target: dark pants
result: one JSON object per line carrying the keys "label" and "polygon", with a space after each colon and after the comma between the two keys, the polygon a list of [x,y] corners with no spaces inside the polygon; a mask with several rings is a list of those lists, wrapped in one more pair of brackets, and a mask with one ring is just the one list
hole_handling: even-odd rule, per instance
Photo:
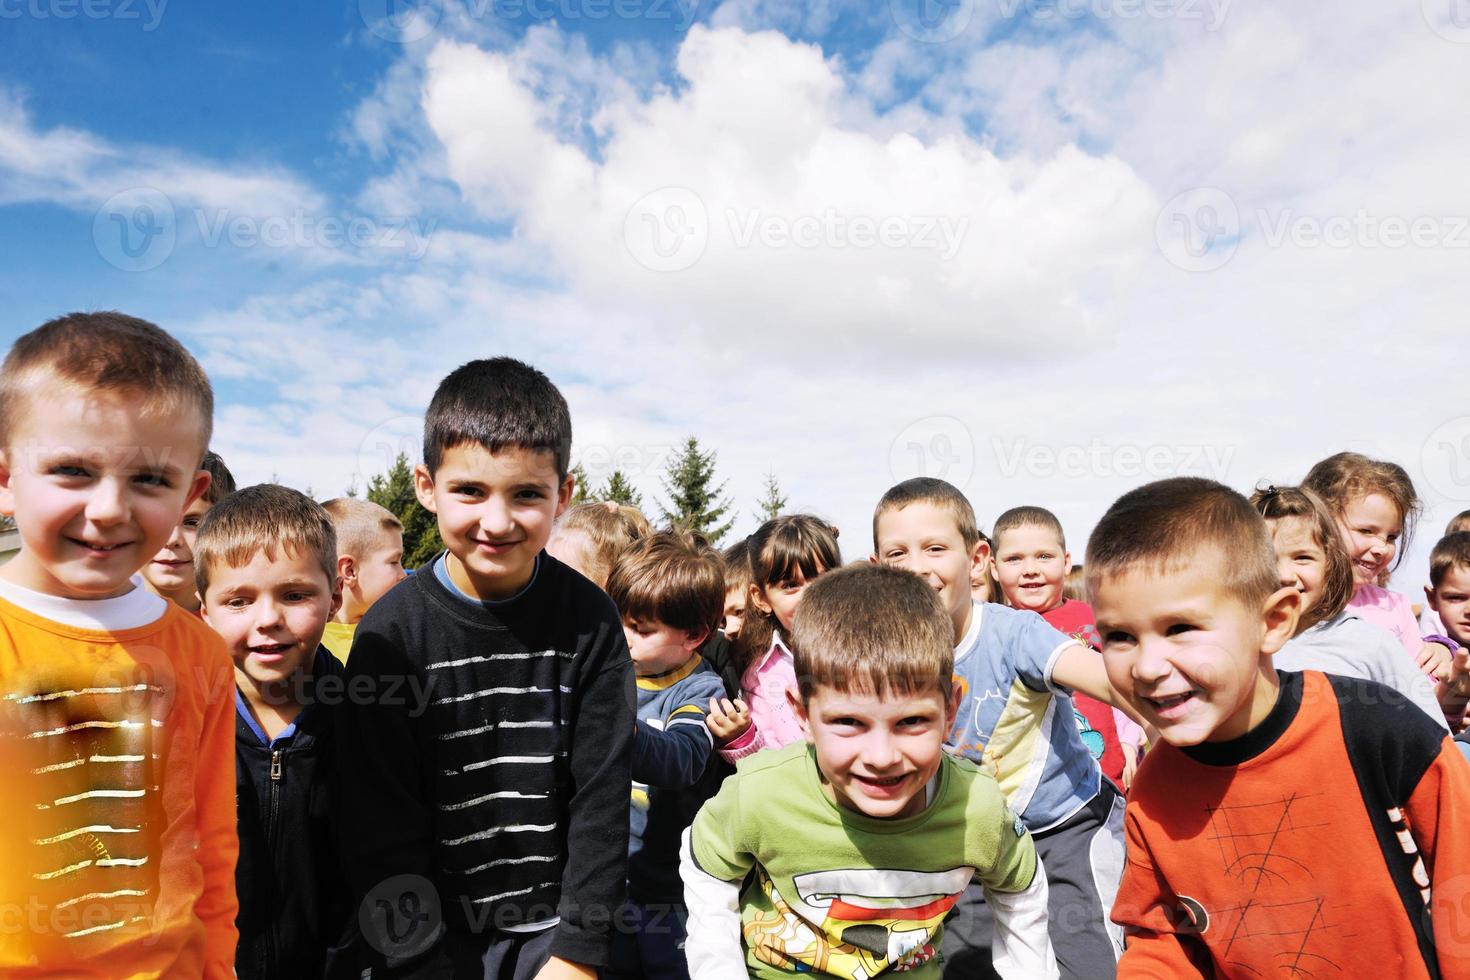
{"label": "dark pants", "polygon": [[689,980],[685,949],[687,911],[683,903],[675,904],[645,905],[631,904],[625,906],[613,935],[609,965],[599,972],[602,980]]}
{"label": "dark pants", "polygon": [[[1062,979],[1103,980],[1116,976],[1116,961],[1122,950],[1121,929],[1108,921],[1123,869],[1123,799],[1106,779],[1098,795],[1063,825],[1032,836],[1048,882],[1048,930]],[[978,885],[969,887],[947,922],[941,945],[945,980],[982,980],[997,977],[992,964],[993,917]]]}
{"label": "dark pants", "polygon": [[445,951],[452,964],[454,978],[480,978],[484,980],[532,980],[550,958],[550,950],[556,927],[551,927],[535,933],[486,932],[479,935],[451,933],[445,939]]}

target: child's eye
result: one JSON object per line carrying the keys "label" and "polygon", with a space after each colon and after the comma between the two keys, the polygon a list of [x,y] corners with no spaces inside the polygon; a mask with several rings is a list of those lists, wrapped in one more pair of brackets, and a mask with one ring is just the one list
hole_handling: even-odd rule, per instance
{"label": "child's eye", "polygon": [[1108,630],[1103,633],[1103,640],[1104,644],[1115,645],[1121,645],[1130,643],[1134,640],[1133,636],[1123,631],[1117,630]]}
{"label": "child's eye", "polygon": [[84,477],[88,475],[87,471],[83,467],[74,465],[59,465],[51,468],[49,473],[60,476],[75,478]]}
{"label": "child's eye", "polygon": [[135,477],[135,482],[145,486],[156,487],[167,487],[170,485],[167,477],[161,474],[140,474]]}
{"label": "child's eye", "polygon": [[182,525],[186,528],[196,529],[201,523],[199,519],[194,517],[188,517],[183,520]]}
{"label": "child's eye", "polygon": [[243,597],[234,597],[226,601],[225,606],[231,609],[242,609],[249,605],[249,600]]}
{"label": "child's eye", "polygon": [[314,598],[314,593],[301,591],[287,593],[285,597],[287,601],[294,602],[306,601]]}
{"label": "child's eye", "polygon": [[1177,623],[1168,627],[1165,632],[1165,636],[1172,636],[1194,631],[1199,630],[1197,626],[1191,624],[1181,623]]}

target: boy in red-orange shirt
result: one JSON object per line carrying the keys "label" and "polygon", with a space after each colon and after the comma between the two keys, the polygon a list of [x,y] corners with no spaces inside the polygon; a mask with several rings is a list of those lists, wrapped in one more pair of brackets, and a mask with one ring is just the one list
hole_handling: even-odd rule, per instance
{"label": "boy in red-orange shirt", "polygon": [[1277,672],[1270,658],[1294,634],[1300,598],[1294,586],[1281,586],[1268,529],[1243,496],[1215,482],[1179,477],[1148,485],[1122,496],[1103,517],[1089,543],[1085,572],[1110,683],[1159,731],[1162,743],[1143,761],[1126,811],[1127,865],[1111,916],[1128,934],[1118,977],[1377,975],[1410,978],[1470,976],[1470,951],[1459,906],[1470,861],[1470,844],[1452,821],[1470,805],[1470,772],[1440,726],[1383,685],[1314,672]]}

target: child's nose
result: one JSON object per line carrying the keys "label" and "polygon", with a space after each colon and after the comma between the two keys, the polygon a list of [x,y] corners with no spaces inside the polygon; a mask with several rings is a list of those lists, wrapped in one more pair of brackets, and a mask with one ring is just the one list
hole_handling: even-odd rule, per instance
{"label": "child's nose", "polygon": [[89,498],[85,511],[86,518],[93,523],[98,524],[114,523],[123,520],[127,514],[126,496],[120,481],[108,477],[99,481]]}
{"label": "child's nose", "polygon": [[483,530],[493,537],[502,536],[510,531],[513,525],[510,516],[509,508],[500,500],[493,498],[484,503],[480,516],[480,524]]}
{"label": "child's nose", "polygon": [[1172,667],[1166,654],[1164,644],[1158,641],[1146,640],[1138,642],[1131,674],[1137,681],[1155,682],[1164,678],[1171,672]]}

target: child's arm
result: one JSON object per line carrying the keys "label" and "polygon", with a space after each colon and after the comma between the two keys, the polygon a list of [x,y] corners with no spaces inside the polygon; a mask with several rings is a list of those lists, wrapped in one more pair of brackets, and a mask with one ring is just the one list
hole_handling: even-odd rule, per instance
{"label": "child's arm", "polygon": [[733,702],[728,699],[711,697],[709,703],[710,710],[706,718],[706,723],[718,746],[718,753],[723,760],[733,765],[742,759],[768,746],[763,734],[752,718],[749,708],[743,700],[737,698]]}
{"label": "child's arm", "polygon": [[705,774],[713,748],[713,739],[706,727],[704,701],[711,692],[723,693],[723,683],[711,672],[687,679],[688,695],[666,718],[662,730],[643,720],[636,722],[632,759],[632,779],[649,786],[686,788],[695,784]]}
{"label": "child's arm", "polygon": [[[632,663],[620,623],[611,614],[584,656],[578,674],[576,698],[571,717],[568,760],[573,783],[566,828],[567,856],[563,871],[558,923],[550,955],[573,964],[605,966],[610,942],[610,921],[625,898],[629,828],[628,813],[636,697]],[[556,975],[552,962],[546,980]]]}
{"label": "child's arm", "polygon": [[1447,980],[1462,980],[1470,976],[1470,921],[1466,917],[1466,896],[1470,894],[1470,838],[1460,827],[1465,813],[1470,811],[1470,768],[1451,739],[1444,738],[1439,753],[1411,791],[1404,809],[1405,820],[1422,856],[1432,889],[1430,914],[1441,976]]}
{"label": "child's arm", "polygon": [[1058,970],[1048,930],[1048,888],[1045,873],[1029,832],[1004,802],[997,787],[991,783],[997,804],[985,819],[997,822],[994,855],[984,855],[986,867],[976,875],[994,915],[993,966],[1003,980],[1058,977]]}
{"label": "child's arm", "polygon": [[1085,694],[1120,710],[1139,725],[1143,725],[1144,721],[1130,704],[1115,692],[1108,680],[1102,655],[1075,641],[1056,655],[1051,673],[1052,681],[1060,686]]}
{"label": "child's arm", "polygon": [[740,848],[738,775],[727,780],[720,793],[704,805],[682,837],[680,867],[688,916],[685,952],[691,980],[747,980],[748,974],[742,940],[740,908],[742,883],[754,863],[753,856]]}
{"label": "child's arm", "polygon": [[227,654],[211,645],[204,690],[200,692],[203,714],[200,741],[194,760],[195,800],[198,828],[198,860],[203,873],[202,890],[194,912],[205,928],[205,977],[214,980],[233,978],[238,934],[235,921],[238,911],[235,875],[239,849],[237,829],[235,770],[234,676]]}

